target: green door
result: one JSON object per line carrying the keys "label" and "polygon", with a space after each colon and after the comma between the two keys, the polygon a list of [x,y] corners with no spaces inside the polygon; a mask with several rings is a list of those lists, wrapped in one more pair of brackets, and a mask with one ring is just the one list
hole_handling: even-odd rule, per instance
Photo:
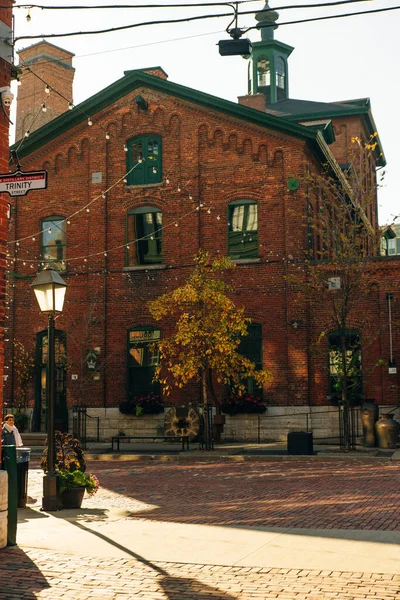
{"label": "green door", "polygon": [[[35,404],[33,424],[34,431],[43,432],[47,432],[47,416],[48,412],[47,385],[47,381],[48,371],[47,367],[48,357],[48,332],[45,330],[37,334],[36,347],[35,372]],[[56,388],[55,403],[55,429],[64,432],[68,432],[68,412],[66,402],[66,335],[64,331],[56,330],[55,335]]]}

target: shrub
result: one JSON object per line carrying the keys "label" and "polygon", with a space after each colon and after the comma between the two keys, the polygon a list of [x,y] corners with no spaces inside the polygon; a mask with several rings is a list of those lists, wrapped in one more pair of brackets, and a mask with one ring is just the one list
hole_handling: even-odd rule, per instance
{"label": "shrub", "polygon": [[233,395],[224,399],[221,404],[221,411],[226,414],[234,415],[244,413],[264,413],[267,408],[260,397],[259,397],[246,393],[241,396]]}
{"label": "shrub", "polygon": [[138,417],[142,416],[144,414],[158,414],[164,411],[164,406],[162,401],[159,395],[152,392],[144,396],[136,397],[120,404],[120,412],[124,414],[134,415]]}

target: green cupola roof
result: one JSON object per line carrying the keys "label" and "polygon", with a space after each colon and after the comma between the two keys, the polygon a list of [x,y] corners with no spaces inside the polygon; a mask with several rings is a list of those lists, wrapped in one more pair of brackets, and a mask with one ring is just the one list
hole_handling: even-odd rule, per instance
{"label": "green cupola roof", "polygon": [[271,9],[267,0],[262,10],[256,13],[257,29],[261,30],[261,41],[253,44],[249,67],[248,90],[248,94],[263,94],[266,99],[266,104],[272,104],[284,99],[288,98],[289,93],[287,60],[294,48],[274,39],[274,31],[278,26],[276,23],[279,16],[275,10]]}

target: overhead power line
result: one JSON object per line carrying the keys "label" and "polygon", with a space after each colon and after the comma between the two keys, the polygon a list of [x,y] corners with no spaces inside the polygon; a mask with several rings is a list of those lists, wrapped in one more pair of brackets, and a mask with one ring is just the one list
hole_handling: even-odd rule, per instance
{"label": "overhead power line", "polygon": [[[137,23],[110,28],[86,31],[78,31],[63,33],[33,35],[29,36],[19,36],[14,39],[14,43],[20,40],[27,39],[59,38],[86,35],[91,35],[115,32],[135,28],[154,25],[172,24],[186,22],[227,17],[231,17],[233,13],[222,13],[202,15],[198,15],[190,17],[184,17],[176,19],[157,20]],[[368,11],[362,11],[354,13],[348,13],[344,14],[290,21],[278,24],[274,23],[270,25],[274,27],[278,26],[301,23],[334,18],[347,17],[389,11],[398,9],[400,6],[384,8]],[[303,5],[294,5],[278,7],[273,10],[304,9],[330,7],[368,1],[372,0],[338,0],[334,2]],[[256,10],[238,12],[238,16],[260,14],[263,12],[270,12],[272,9],[264,11]],[[236,12],[233,5],[228,3],[229,6]],[[246,29],[246,31],[257,27],[257,26]]]}

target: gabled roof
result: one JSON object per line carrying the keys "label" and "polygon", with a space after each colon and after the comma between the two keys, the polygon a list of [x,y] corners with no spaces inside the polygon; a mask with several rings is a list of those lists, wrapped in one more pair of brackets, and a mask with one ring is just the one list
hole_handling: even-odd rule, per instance
{"label": "gabled roof", "polygon": [[[267,104],[266,111],[268,114],[283,118],[288,121],[295,122],[320,119],[354,115],[364,115],[368,133],[372,136],[376,133],[377,129],[372,115],[370,102],[370,98],[363,98],[344,101],[339,101],[328,103],[294,99],[285,99],[273,104]],[[379,138],[374,137],[378,144],[375,152],[378,165],[385,166],[386,162]]]}
{"label": "gabled roof", "polygon": [[[144,86],[168,95],[176,97],[188,102],[198,104],[208,109],[217,111],[234,118],[301,139],[309,143],[314,152],[325,162],[332,158],[327,156],[329,152],[320,132],[287,120],[202,92],[150,75],[142,70],[126,71],[125,76],[89,98],[30,134],[18,149],[18,154],[20,158],[27,156],[81,123],[87,121],[89,116],[93,118],[95,114],[136,89]],[[18,141],[10,148],[15,151],[19,145]]]}

